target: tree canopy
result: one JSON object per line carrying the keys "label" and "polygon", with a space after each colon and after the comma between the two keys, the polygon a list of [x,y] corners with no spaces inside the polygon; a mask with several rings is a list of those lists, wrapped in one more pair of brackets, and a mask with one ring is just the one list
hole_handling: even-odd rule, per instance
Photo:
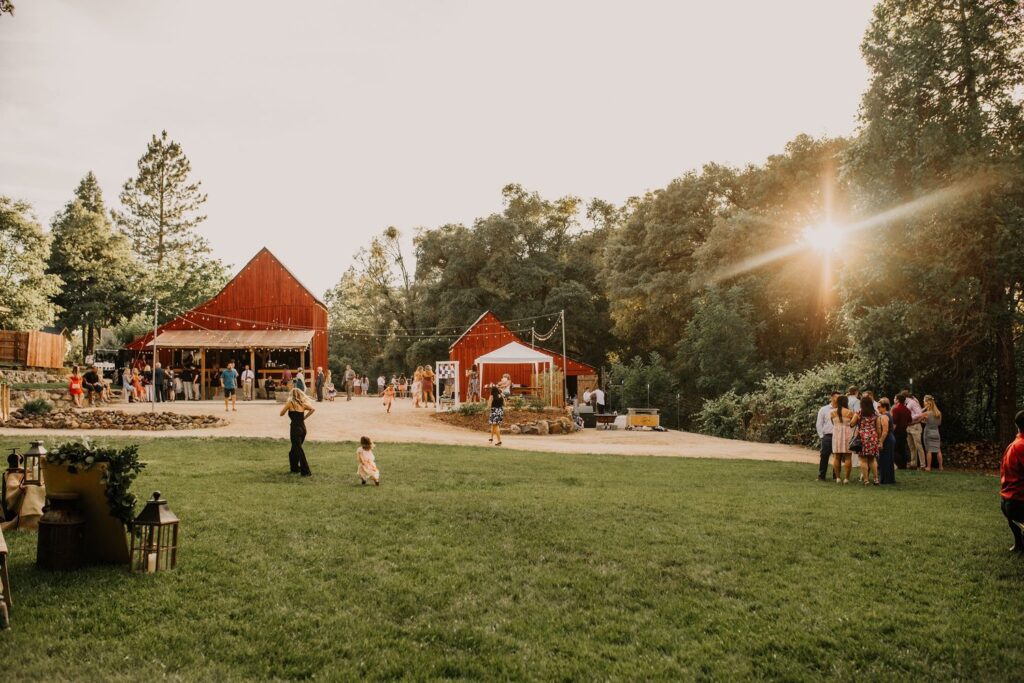
{"label": "tree canopy", "polygon": [[52,324],[59,309],[52,300],[60,292],[61,280],[56,276],[45,271],[50,248],[50,237],[42,229],[27,203],[0,196],[0,329],[33,330]]}

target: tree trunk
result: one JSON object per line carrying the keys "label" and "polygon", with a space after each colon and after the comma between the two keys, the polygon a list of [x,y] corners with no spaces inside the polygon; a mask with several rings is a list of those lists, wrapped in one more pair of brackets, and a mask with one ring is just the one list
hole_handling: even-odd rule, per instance
{"label": "tree trunk", "polygon": [[1014,440],[1016,433],[1016,427],[1014,422],[1016,407],[1016,388],[1017,384],[1014,341],[1012,323],[1012,316],[1001,316],[996,324],[996,409],[999,444],[1007,444]]}
{"label": "tree trunk", "polygon": [[91,323],[87,325],[88,334],[84,352],[86,356],[90,356],[94,355],[95,349],[95,328]]}

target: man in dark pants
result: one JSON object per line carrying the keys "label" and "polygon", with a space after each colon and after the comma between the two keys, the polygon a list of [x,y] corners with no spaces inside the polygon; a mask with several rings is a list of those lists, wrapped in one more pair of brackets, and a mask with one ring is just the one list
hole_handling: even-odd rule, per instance
{"label": "man in dark pants", "polygon": [[[832,403],[839,396],[839,392],[833,391],[830,396],[830,401],[818,411],[816,422],[816,430],[821,441],[820,452],[820,459],[817,479],[825,482],[829,463],[832,457],[832,446],[833,424],[831,419]],[[833,479],[837,474],[833,472]]]}
{"label": "man in dark pants", "polygon": [[323,401],[323,396],[325,380],[325,374],[322,367],[317,367],[315,382],[316,399],[318,403]]}
{"label": "man in dark pants", "polygon": [[166,401],[165,377],[165,372],[162,367],[161,363],[157,362],[155,365],[153,383],[154,381],[154,400],[157,402],[162,402]]}
{"label": "man in dark pants", "polygon": [[895,464],[900,469],[907,469],[909,462],[908,428],[912,422],[912,413],[906,405],[906,396],[901,393],[896,395],[896,404],[892,410],[891,415],[896,442],[895,451]]}
{"label": "man in dark pants", "polygon": [[1001,465],[1001,508],[1013,535],[1014,543],[1010,550],[1016,553],[1024,554],[1024,536],[1017,523],[1024,523],[1024,410],[1016,413],[1015,422],[1018,431],[1016,439],[1007,448],[1004,454]]}

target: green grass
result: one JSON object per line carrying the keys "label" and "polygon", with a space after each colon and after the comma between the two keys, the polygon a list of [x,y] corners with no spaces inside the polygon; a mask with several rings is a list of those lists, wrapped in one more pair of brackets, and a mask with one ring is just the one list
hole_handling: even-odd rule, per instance
{"label": "green grass", "polygon": [[[100,567],[62,576],[34,569],[35,535],[8,533],[15,598],[14,629],[0,635],[0,679],[15,681],[143,680],[151,677],[184,680],[410,678],[589,680],[785,678],[789,679],[1018,680],[1024,661],[1021,639],[1024,563],[1007,556],[1010,535],[998,508],[996,478],[969,474],[901,474],[898,487],[867,488],[813,482],[814,466],[760,462],[560,455],[488,449],[383,444],[376,448],[384,486],[358,487],[353,444],[311,444],[307,451],[316,476],[306,481],[288,474],[285,442],[223,439],[144,441],[142,455],[150,464],[136,484],[139,497],[159,488],[183,522],[179,569],[157,576],[130,575],[121,567]],[[6,438],[0,448],[24,442]]]}
{"label": "green grass", "polygon": [[27,390],[68,390],[68,383],[64,382],[65,383],[16,383],[10,384],[11,389],[20,391]]}

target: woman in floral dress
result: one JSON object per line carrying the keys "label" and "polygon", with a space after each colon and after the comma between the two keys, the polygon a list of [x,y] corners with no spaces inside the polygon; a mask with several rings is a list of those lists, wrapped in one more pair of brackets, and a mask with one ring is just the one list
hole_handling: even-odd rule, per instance
{"label": "woman in floral dress", "polygon": [[870,395],[865,395],[861,400],[861,411],[853,417],[851,426],[857,429],[861,442],[860,463],[863,484],[866,486],[872,483],[876,485],[880,484],[877,459],[882,445],[881,439],[882,425],[874,406],[874,402]]}

